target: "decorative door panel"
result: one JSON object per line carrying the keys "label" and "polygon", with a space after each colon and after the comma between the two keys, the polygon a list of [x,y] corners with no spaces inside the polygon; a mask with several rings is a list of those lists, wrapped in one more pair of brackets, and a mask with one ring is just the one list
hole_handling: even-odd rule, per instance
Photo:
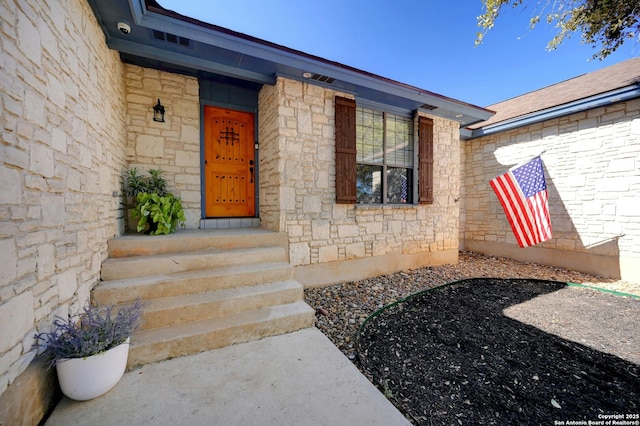
{"label": "decorative door panel", "polygon": [[205,204],[207,217],[251,217],[255,215],[254,115],[250,113],[206,106],[204,115],[205,151]]}

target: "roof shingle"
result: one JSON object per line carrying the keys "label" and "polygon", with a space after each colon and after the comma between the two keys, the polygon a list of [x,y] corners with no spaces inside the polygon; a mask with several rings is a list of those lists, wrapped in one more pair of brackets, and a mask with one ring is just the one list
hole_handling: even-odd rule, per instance
{"label": "roof shingle", "polygon": [[486,108],[497,113],[486,121],[469,126],[470,129],[476,129],[507,120],[555,107],[614,90],[640,83],[640,56],[619,63],[600,70],[581,75],[559,83],[513,98],[489,106]]}

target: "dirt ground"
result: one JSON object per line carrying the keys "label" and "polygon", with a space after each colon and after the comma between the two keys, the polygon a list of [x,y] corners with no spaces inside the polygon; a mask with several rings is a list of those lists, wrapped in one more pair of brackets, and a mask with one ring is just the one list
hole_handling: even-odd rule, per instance
{"label": "dirt ground", "polygon": [[640,425],[640,300],[567,285],[561,282],[525,279],[474,278],[424,291],[380,311],[365,322],[355,343],[356,356],[362,370],[415,424],[425,425],[530,424],[576,424],[612,419]]}

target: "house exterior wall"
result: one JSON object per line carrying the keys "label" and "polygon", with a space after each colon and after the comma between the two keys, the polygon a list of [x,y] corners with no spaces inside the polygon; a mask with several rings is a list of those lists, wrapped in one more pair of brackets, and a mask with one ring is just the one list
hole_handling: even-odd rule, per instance
{"label": "house exterior wall", "polygon": [[[463,185],[461,223],[461,246],[470,250],[573,269],[603,276],[640,281],[640,160],[640,99],[635,99],[464,142]],[[517,244],[497,198],[488,184],[489,180],[505,171],[510,167],[545,151],[542,156],[548,187],[550,212],[554,238],[535,247],[521,249]]]}
{"label": "house exterior wall", "polygon": [[125,95],[122,64],[117,53],[106,48],[103,34],[87,2],[83,0],[70,0],[65,2],[19,1],[8,0],[0,4],[0,127],[1,131],[0,156],[0,336],[0,424],[37,424],[45,413],[53,397],[52,369],[48,372],[34,360],[34,333],[51,325],[55,315],[66,316],[70,312],[76,312],[88,301],[90,290],[99,280],[101,264],[107,254],[106,240],[120,233],[122,225],[120,203],[121,172],[125,169],[125,112],[122,107]]}
{"label": "house exterior wall", "polygon": [[289,259],[294,266],[297,279],[306,286],[317,286],[433,264],[456,263],[458,254],[459,210],[460,148],[458,123],[434,117],[434,153],[435,157],[434,186],[434,203],[430,205],[388,206],[335,204],[335,168],[334,97],[344,94],[306,83],[279,78],[275,86],[263,86],[259,96],[260,188],[262,227],[289,234]]}
{"label": "house exterior wall", "polygon": [[[162,169],[167,182],[168,189],[181,199],[186,219],[185,229],[198,229],[201,215],[200,142],[200,107],[198,78],[126,64],[124,65],[126,90],[127,136],[126,159],[130,167],[136,167],[140,173],[146,174],[148,169]],[[153,107],[159,99],[166,110],[164,122],[153,122]],[[129,225],[135,233],[135,221]]]}

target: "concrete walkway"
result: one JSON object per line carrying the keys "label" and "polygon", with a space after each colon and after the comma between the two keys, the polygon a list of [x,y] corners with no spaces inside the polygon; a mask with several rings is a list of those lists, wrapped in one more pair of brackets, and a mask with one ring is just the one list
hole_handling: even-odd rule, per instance
{"label": "concrete walkway", "polygon": [[106,394],[91,401],[78,402],[63,398],[47,421],[45,426],[100,425],[244,425],[328,425],[406,425],[410,424],[395,408],[317,328],[309,328],[304,330],[147,365],[127,373],[115,387]]}

